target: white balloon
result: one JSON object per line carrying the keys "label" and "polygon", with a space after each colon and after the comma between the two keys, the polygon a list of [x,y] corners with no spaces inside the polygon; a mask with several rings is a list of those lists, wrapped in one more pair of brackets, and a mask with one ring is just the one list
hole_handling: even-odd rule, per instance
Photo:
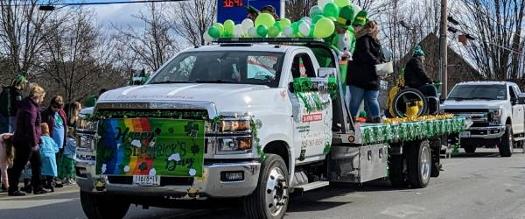
{"label": "white balloon", "polygon": [[234,31],[233,35],[235,38],[239,38],[243,36],[244,35],[244,31],[242,30],[242,26],[241,24],[237,24],[234,29]]}
{"label": "white balloon", "polygon": [[252,27],[254,27],[254,22],[252,20],[247,18],[248,19],[244,19],[241,23],[242,29],[244,33],[248,33],[249,29]]}
{"label": "white balloon", "polygon": [[310,17],[304,17],[300,20],[302,20],[307,23],[309,24],[307,25],[311,25],[312,23],[312,21]]}
{"label": "white balloon", "polygon": [[284,37],[293,37],[294,33],[293,32],[293,28],[291,27],[287,27],[283,30],[282,35]]}
{"label": "white balloon", "polygon": [[299,33],[300,33],[302,37],[309,37],[310,33],[310,25],[306,22],[301,22],[299,25]]}
{"label": "white balloon", "polygon": [[213,38],[209,35],[208,31],[205,31],[204,35],[203,33],[203,38],[206,43],[209,43],[213,41]]}
{"label": "white balloon", "polygon": [[318,3],[319,7],[322,9],[324,9],[324,6],[329,3],[333,3],[335,1],[331,0],[319,0]]}
{"label": "white balloon", "polygon": [[247,33],[249,34],[246,34],[250,37],[258,37],[257,31],[255,27],[250,27]]}

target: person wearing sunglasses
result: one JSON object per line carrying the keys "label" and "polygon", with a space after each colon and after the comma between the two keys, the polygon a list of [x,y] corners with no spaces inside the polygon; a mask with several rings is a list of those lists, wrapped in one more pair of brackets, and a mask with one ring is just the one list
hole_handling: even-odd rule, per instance
{"label": "person wearing sunglasses", "polygon": [[[50,137],[55,141],[59,148],[59,153],[57,153],[57,163],[60,163],[63,151],[63,148],[66,142],[67,130],[67,117],[65,111],[63,110],[64,106],[64,102],[62,96],[54,96],[51,100],[49,107],[42,112],[42,121],[48,124],[49,129],[50,133]],[[59,188],[63,186],[60,182],[56,182],[56,187]]]}

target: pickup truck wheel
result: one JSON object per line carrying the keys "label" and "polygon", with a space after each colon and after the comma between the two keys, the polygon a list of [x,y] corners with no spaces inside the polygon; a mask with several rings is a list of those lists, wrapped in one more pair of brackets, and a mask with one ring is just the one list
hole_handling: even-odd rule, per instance
{"label": "pickup truck wheel", "polygon": [[511,157],[513,149],[513,144],[512,127],[509,123],[508,125],[507,123],[504,135],[501,138],[501,142],[498,148],[499,148],[499,152],[501,157]]}
{"label": "pickup truck wheel", "polygon": [[80,194],[80,199],[82,208],[86,216],[90,219],[119,219],[123,218],[126,214],[129,208],[130,204],[122,199],[119,199],[113,196],[104,195],[85,192],[81,191]]}
{"label": "pickup truck wheel", "polygon": [[273,154],[267,154],[266,159],[262,162],[260,175],[257,187],[253,193],[245,198],[244,203],[244,212],[248,218],[265,218],[278,219],[283,218],[288,206],[289,200],[289,192],[288,188],[289,184],[288,179],[288,171],[284,161],[280,156]]}
{"label": "pickup truck wheel", "polygon": [[463,147],[466,153],[472,154],[470,153],[475,153],[476,149],[476,146],[475,145],[465,144],[464,143]]}
{"label": "pickup truck wheel", "polygon": [[389,162],[388,175],[392,186],[398,188],[406,187],[408,185],[407,182],[407,178],[406,174],[407,170],[405,161],[403,155],[390,155],[389,158]]}
{"label": "pickup truck wheel", "polygon": [[430,180],[431,171],[432,167],[431,152],[428,140],[421,142],[414,142],[411,148],[408,148],[407,159],[408,175],[408,179],[411,186],[415,188],[423,188],[427,186]]}

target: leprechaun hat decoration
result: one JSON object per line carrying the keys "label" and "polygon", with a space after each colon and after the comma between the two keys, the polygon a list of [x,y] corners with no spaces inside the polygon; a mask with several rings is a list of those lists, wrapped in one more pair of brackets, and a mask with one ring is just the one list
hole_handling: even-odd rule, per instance
{"label": "leprechaun hat decoration", "polygon": [[353,24],[352,23],[352,22],[355,15],[355,11],[353,7],[349,6],[344,6],[346,7],[341,8],[339,16],[336,21],[335,24],[340,27],[344,27],[345,28]]}
{"label": "leprechaun hat decoration", "polygon": [[360,26],[364,26],[368,21],[368,15],[366,11],[362,10],[363,11],[358,12],[353,22],[354,25]]}

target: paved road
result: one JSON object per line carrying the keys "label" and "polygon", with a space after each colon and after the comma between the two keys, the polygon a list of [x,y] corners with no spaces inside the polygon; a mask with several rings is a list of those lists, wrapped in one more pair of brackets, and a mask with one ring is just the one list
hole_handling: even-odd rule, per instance
{"label": "paved road", "polygon": [[[525,218],[525,154],[514,154],[512,158],[500,158],[495,150],[483,150],[481,154],[469,155],[462,154],[444,161],[445,170],[439,178],[432,178],[430,185],[426,188],[414,190],[399,190],[391,189],[387,183],[380,181],[366,184],[362,186],[352,185],[346,185],[322,189],[306,193],[302,196],[293,198],[287,214],[287,218],[305,219],[310,218],[521,218]],[[0,218],[18,219],[35,218],[85,218],[80,207],[79,198],[75,187],[69,187],[57,193],[43,196],[31,196],[20,198],[11,198],[0,193]],[[240,218],[243,216],[234,208],[227,209],[197,210],[169,209],[151,208],[146,210],[133,206],[125,218],[207,218]]]}

